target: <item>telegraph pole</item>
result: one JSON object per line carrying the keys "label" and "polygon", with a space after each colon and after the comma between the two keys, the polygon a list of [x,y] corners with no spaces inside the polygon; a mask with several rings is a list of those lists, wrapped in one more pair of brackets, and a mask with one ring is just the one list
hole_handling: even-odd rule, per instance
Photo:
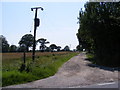
{"label": "telegraph pole", "polygon": [[38,17],[37,19],[37,10],[40,9],[43,11],[43,8],[41,7],[35,7],[35,8],[31,8],[31,12],[32,11],[35,9],[35,13],[34,26],[34,35],[33,48],[32,59],[34,63],[35,56],[35,52],[36,44],[36,30],[38,26],[39,28],[40,21]]}

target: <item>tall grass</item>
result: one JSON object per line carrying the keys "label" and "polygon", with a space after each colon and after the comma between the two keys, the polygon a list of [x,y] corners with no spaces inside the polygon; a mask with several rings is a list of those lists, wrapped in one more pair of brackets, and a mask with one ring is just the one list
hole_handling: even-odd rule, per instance
{"label": "tall grass", "polygon": [[45,78],[53,75],[58,71],[59,67],[61,67],[61,65],[67,61],[72,57],[78,54],[79,53],[75,53],[67,52],[65,53],[57,53],[43,54],[45,55],[38,54],[35,59],[35,62],[32,62],[31,57],[27,57],[26,64],[25,63],[26,67],[26,70],[25,70],[21,72],[19,70],[22,63],[22,60],[19,58],[14,59],[10,60],[7,59],[6,62],[4,58],[3,64],[2,79],[3,83],[2,81],[2,86],[6,86],[16,84],[24,83],[32,81],[39,79]]}
{"label": "tall grass", "polygon": [[3,78],[2,82],[2,86],[6,86],[9,85],[22,83],[27,82],[34,81],[32,80],[36,80],[39,78],[29,73],[23,72],[21,73],[17,71],[10,71],[8,72],[3,72],[2,76],[3,74],[2,80]]}

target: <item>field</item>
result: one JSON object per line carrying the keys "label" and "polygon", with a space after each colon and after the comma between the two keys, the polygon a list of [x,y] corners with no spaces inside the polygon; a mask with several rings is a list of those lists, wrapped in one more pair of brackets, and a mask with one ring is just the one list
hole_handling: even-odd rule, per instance
{"label": "field", "polygon": [[67,61],[72,57],[78,54],[79,53],[71,52],[46,52],[40,53],[42,52],[36,52],[36,57],[34,62],[32,62],[32,53],[28,52],[30,53],[26,53],[26,62],[24,65],[23,60],[23,53],[3,53],[2,58],[2,86],[6,86],[15,84],[19,84],[29,82],[40,79],[48,77],[53,75],[57,72],[59,67],[64,63]]}

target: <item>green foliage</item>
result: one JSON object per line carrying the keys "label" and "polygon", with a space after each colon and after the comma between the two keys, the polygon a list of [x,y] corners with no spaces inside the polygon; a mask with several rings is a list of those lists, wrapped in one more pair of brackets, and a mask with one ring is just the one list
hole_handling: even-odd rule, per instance
{"label": "green foliage", "polygon": [[64,49],[64,51],[70,51],[70,47],[69,46],[65,46]]}
{"label": "green foliage", "polygon": [[54,51],[54,49],[57,49],[57,46],[54,44],[52,44],[49,46],[52,51]]}
{"label": "green foliage", "polygon": [[26,70],[26,66],[23,62],[18,70],[21,72]]}
{"label": "green foliage", "polygon": [[57,46],[57,51],[60,51],[61,47],[62,46]]}
{"label": "green foliage", "polygon": [[8,72],[4,72],[2,75],[2,86],[12,85],[13,84],[18,84],[28,82],[35,80],[36,80],[39,78],[29,73],[23,72],[21,73],[17,71],[10,71]]}
{"label": "green foliage", "polygon": [[34,38],[32,34],[27,34],[23,36],[19,42],[20,46],[25,45],[26,49],[26,51],[29,51],[29,46],[30,48],[33,44],[33,42]]}
{"label": "green foliage", "polygon": [[46,50],[47,46],[44,44],[48,44],[49,42],[45,40],[47,39],[42,38],[40,39],[38,39],[37,42],[38,44],[38,42],[41,43],[40,47],[40,51],[44,52]]}
{"label": "green foliage", "polygon": [[97,64],[95,60],[95,58],[94,54],[88,53],[85,55],[87,56],[87,60],[91,61],[93,64]]}
{"label": "green foliage", "polygon": [[26,60],[26,64],[21,63],[20,59],[15,60],[11,60],[11,62],[9,61],[8,63],[8,61],[3,63],[3,68],[2,73],[3,73],[2,77],[3,81],[2,85],[5,86],[16,84],[17,84],[33,81],[38,79],[42,79],[53,75],[58,71],[59,67],[61,67],[61,65],[67,61],[72,57],[78,54],[79,53],[72,53],[68,52],[70,53],[60,54],[55,54],[57,53],[46,55],[40,56],[36,56],[35,62],[30,62],[32,61],[31,58],[28,57]]}
{"label": "green foliage", "polygon": [[12,45],[9,47],[9,51],[12,52],[16,52],[17,50],[17,46],[16,45]]}
{"label": "green foliage", "polygon": [[0,87],[2,87],[2,75],[1,66],[0,69]]}
{"label": "green foliage", "polygon": [[77,51],[83,51],[84,47],[83,49],[82,45],[77,45],[76,48]]}
{"label": "green foliage", "polygon": [[96,63],[108,66],[120,66],[120,64],[118,62],[120,58],[120,53],[119,55],[120,47],[119,49],[120,43],[120,8],[120,2],[87,2],[85,5],[85,11],[81,10],[79,14],[79,18],[80,27],[78,31],[77,36],[79,41],[79,45],[81,45],[89,52],[95,53],[94,54],[96,59]]}
{"label": "green foliage", "polygon": [[1,40],[0,48],[2,47],[2,51],[1,48],[0,51],[4,52],[8,52],[9,50],[9,45],[6,39],[3,35],[0,35],[0,42]]}

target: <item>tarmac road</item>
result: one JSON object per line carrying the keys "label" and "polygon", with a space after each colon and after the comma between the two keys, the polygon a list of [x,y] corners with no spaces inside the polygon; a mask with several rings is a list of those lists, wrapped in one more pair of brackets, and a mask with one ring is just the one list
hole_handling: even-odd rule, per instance
{"label": "tarmac road", "polygon": [[95,84],[81,87],[82,86],[69,87],[70,88],[120,88],[120,80],[119,83],[117,82],[104,83]]}

